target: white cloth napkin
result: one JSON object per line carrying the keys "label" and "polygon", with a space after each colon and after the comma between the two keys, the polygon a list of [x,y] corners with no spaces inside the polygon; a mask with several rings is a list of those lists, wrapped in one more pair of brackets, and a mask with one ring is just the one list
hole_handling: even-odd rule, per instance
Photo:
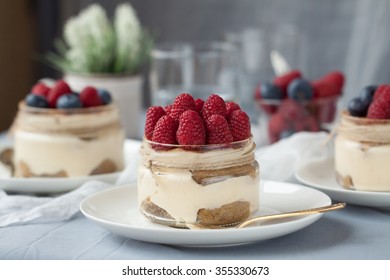
{"label": "white cloth napkin", "polygon": [[[111,187],[113,185],[97,181],[90,181],[85,183],[80,187],[70,192],[54,197],[41,197],[25,195],[12,195],[0,190],[0,227],[33,223],[43,223],[66,220],[78,213],[81,201],[92,194],[104,189]],[[306,162],[327,157],[330,151],[329,147],[325,144],[327,137],[327,133],[298,133],[273,145],[260,148],[256,150],[256,157],[260,165],[261,178],[265,179],[283,181],[290,180],[293,176],[297,168]],[[136,141],[132,141],[131,146],[126,148],[131,151],[127,166],[117,180],[116,185],[120,185],[136,181],[137,169],[139,158],[138,150],[140,143]]]}
{"label": "white cloth napkin", "polygon": [[309,132],[301,132],[295,134],[272,145],[259,148],[255,152],[258,163],[259,161],[261,178],[264,179],[279,181],[292,181],[294,177],[294,174],[300,167],[308,162],[325,159],[333,154],[333,146],[328,134],[324,132],[315,133]]}
{"label": "white cloth napkin", "polygon": [[84,198],[98,191],[108,188],[109,184],[97,181],[88,181],[79,188],[65,194],[55,197],[40,197],[24,195],[8,195],[3,191],[0,192],[0,227],[4,227],[18,224],[37,223],[41,223],[65,220],[70,218],[79,211],[79,205]]}

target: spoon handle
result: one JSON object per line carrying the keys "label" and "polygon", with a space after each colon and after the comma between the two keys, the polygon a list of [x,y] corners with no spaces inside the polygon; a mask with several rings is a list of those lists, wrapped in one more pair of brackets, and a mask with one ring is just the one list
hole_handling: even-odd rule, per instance
{"label": "spoon handle", "polygon": [[237,228],[242,228],[254,222],[267,220],[283,218],[292,217],[303,215],[311,214],[320,213],[326,212],[343,208],[346,206],[346,203],[336,203],[338,204],[333,204],[326,206],[296,211],[283,213],[269,215],[256,217],[247,220],[238,225],[237,224]]}

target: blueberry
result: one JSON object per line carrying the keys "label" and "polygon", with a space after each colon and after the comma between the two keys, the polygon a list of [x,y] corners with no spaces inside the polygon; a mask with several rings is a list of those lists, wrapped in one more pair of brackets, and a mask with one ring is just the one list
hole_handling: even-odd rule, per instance
{"label": "blueberry", "polygon": [[287,89],[288,97],[294,100],[299,101],[308,101],[312,99],[313,95],[313,89],[310,83],[306,80],[300,78],[296,79],[295,79],[289,84]]}
{"label": "blueberry", "polygon": [[65,109],[72,108],[82,108],[83,106],[78,94],[74,93],[70,93],[72,94],[65,94],[58,98],[56,105],[57,108]]}
{"label": "blueberry", "polygon": [[283,98],[283,94],[281,89],[277,86],[271,83],[263,83],[265,84],[261,84],[260,93],[261,91],[261,97],[265,99],[281,99]]}
{"label": "blueberry", "polygon": [[45,97],[44,96],[30,93],[26,96],[25,101],[27,105],[32,107],[47,108],[49,107],[49,105]]}
{"label": "blueberry", "polygon": [[347,107],[349,112],[352,116],[361,117],[365,117],[367,113],[367,107],[365,103],[358,97],[355,97],[349,102]]}
{"label": "blueberry", "polygon": [[281,132],[279,136],[279,139],[283,139],[288,137],[295,133],[295,131],[293,130],[285,130]]}
{"label": "blueberry", "polygon": [[368,86],[362,89],[359,96],[361,100],[367,107],[371,104],[374,94],[376,90],[377,86],[370,85],[372,86]]}
{"label": "blueberry", "polygon": [[98,94],[104,105],[108,104],[112,102],[112,98],[110,93],[107,90],[103,89],[98,89]]}

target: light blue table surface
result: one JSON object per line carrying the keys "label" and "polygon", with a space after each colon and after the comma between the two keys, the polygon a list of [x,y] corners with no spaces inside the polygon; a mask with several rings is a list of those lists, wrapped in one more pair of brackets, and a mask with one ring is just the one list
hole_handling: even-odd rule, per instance
{"label": "light blue table surface", "polygon": [[245,245],[228,247],[200,248],[180,247],[142,242],[122,237],[101,228],[85,218],[81,213],[76,214],[73,218],[67,221],[41,224],[30,224],[0,228],[0,259],[127,259],[272,259],[295,259],[299,260],[318,259],[390,259],[390,211],[381,209],[348,205],[346,209],[327,213],[319,220],[313,224],[297,232],[282,237]]}

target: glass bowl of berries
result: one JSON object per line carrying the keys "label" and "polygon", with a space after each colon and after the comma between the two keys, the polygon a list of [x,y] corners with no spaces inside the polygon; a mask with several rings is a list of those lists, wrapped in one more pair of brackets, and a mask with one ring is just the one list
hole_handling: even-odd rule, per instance
{"label": "glass bowl of berries", "polygon": [[296,132],[305,131],[317,132],[323,129],[325,125],[333,123],[335,119],[337,110],[337,103],[342,92],[344,81],[344,75],[338,71],[333,71],[318,79],[319,80],[310,81],[304,78],[299,70],[294,70],[277,77],[271,82],[262,83],[256,87],[254,98],[261,113],[261,119],[260,124],[267,128],[269,138],[268,143],[274,143],[281,139],[289,136]]}
{"label": "glass bowl of berries", "polygon": [[124,166],[123,150],[124,134],[119,119],[119,114],[117,106],[113,101],[109,92],[89,86],[85,88],[79,93],[73,91],[65,81],[59,80],[52,84],[38,83],[32,88],[30,93],[19,104],[18,112],[13,127],[14,142],[13,163],[15,177],[69,177],[86,176],[116,172],[122,170]]}
{"label": "glass bowl of berries", "polygon": [[145,216],[153,221],[174,226],[180,224],[226,225],[239,222],[247,218],[259,208],[259,167],[254,155],[255,144],[252,139],[249,117],[236,103],[226,102],[218,95],[212,94],[205,100],[198,99],[194,100],[190,94],[184,93],[177,96],[172,104],[165,107],[155,106],[151,107],[147,110],[145,127],[145,136],[141,148],[141,160],[138,171],[138,198],[140,210]]}

